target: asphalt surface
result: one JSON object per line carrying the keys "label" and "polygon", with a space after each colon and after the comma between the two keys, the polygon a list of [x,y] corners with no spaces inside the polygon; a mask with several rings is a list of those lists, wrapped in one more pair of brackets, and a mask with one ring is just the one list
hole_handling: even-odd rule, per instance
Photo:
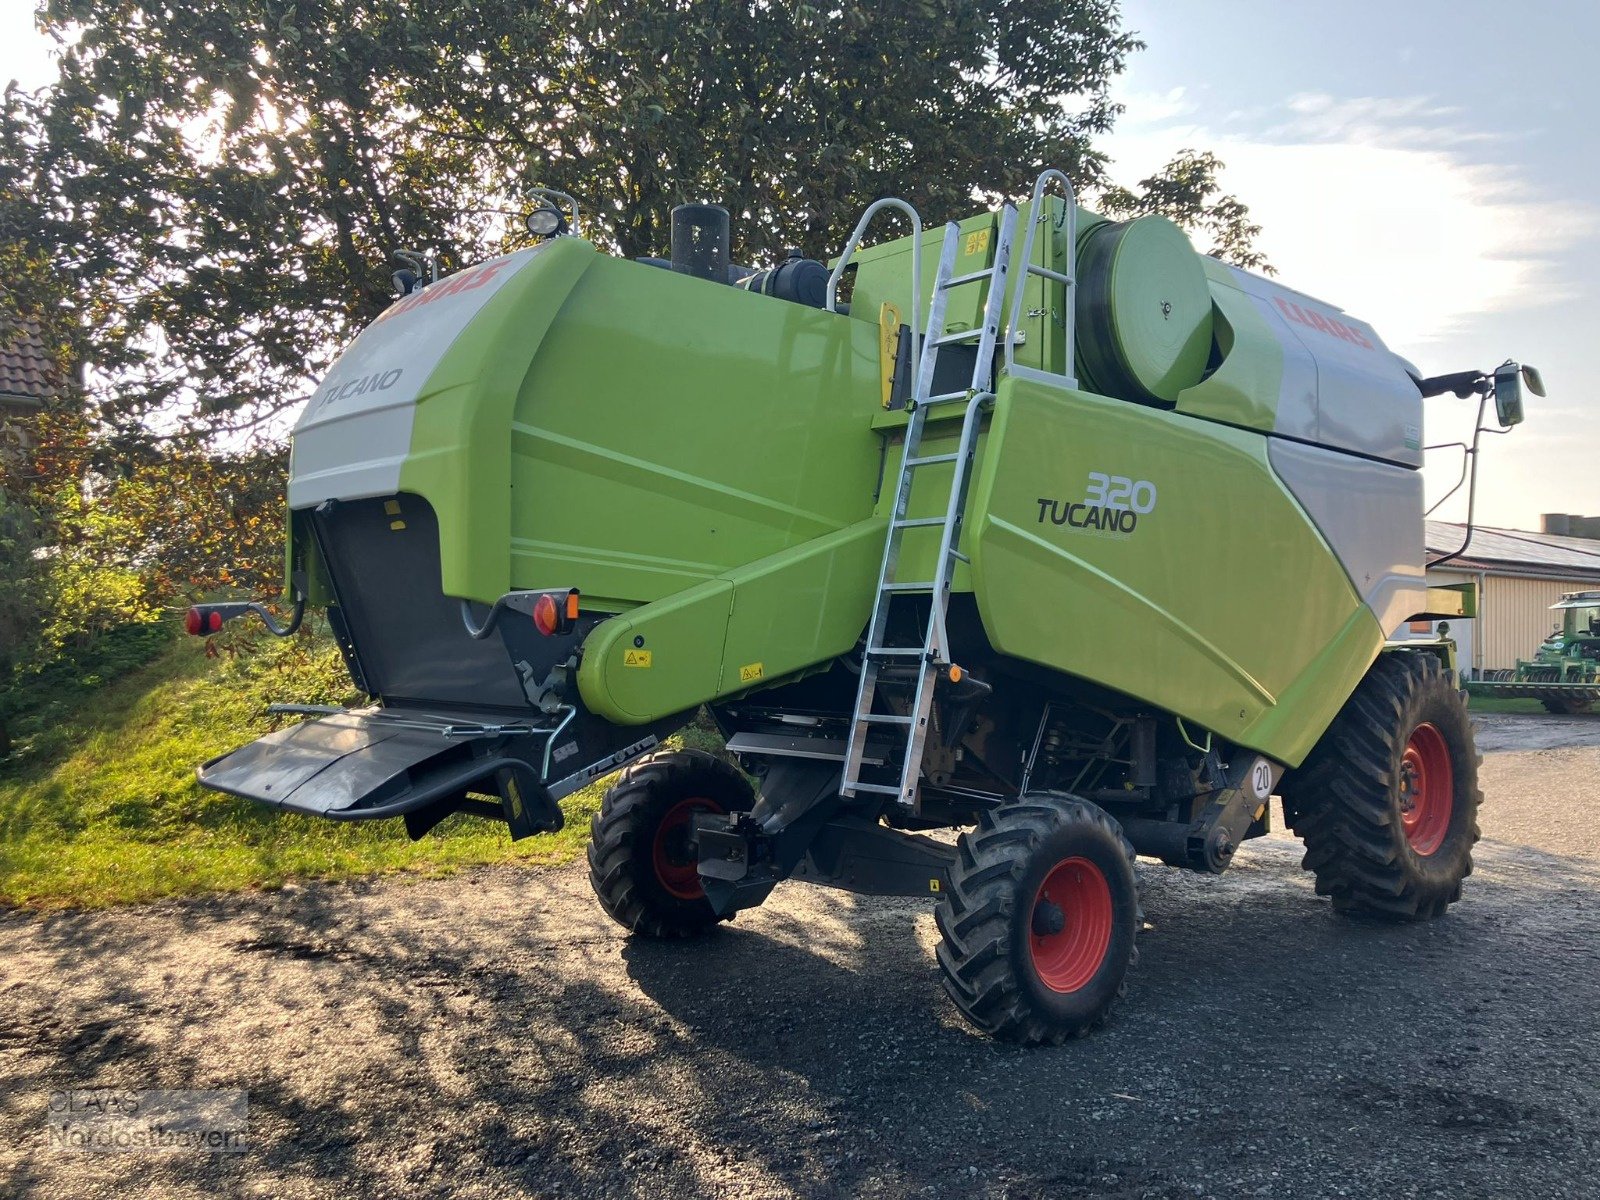
{"label": "asphalt surface", "polygon": [[[1148,923],[1131,993],[1106,1029],[1063,1048],[1024,1050],[994,1044],[963,1027],[938,986],[931,912],[920,902],[868,900],[792,885],[706,942],[668,945],[629,942],[598,912],[580,870],[491,869],[437,881],[387,880],[70,915],[0,917],[0,1195],[64,1197],[937,1196],[1026,1197],[1583,1197],[1600,1195],[1593,1162],[1600,1147],[1600,839],[1600,723],[1493,717],[1485,726],[1483,841],[1464,902],[1438,923],[1372,927],[1335,918],[1298,867],[1298,844],[1279,834],[1250,844],[1228,875],[1212,880],[1152,865],[1141,870]],[[248,1147],[243,1154],[91,1154],[50,1148],[44,1131],[51,1092],[92,1086],[249,1089]]]}

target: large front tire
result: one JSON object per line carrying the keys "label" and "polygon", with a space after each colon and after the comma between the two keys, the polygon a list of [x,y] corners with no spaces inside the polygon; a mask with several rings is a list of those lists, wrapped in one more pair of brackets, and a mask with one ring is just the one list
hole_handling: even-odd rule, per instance
{"label": "large front tire", "polygon": [[1419,653],[1389,653],[1378,659],[1304,763],[1284,780],[1282,791],[1286,820],[1307,847],[1302,865],[1315,874],[1317,894],[1329,896],[1336,911],[1391,920],[1434,919],[1461,896],[1462,882],[1472,871],[1472,848],[1478,839],[1478,760],[1466,704],[1436,656]]}
{"label": "large front tire", "polygon": [[1058,1043],[1099,1026],[1126,989],[1126,973],[1136,958],[1135,940],[1142,921],[1133,866],[1134,852],[1113,818],[1092,804],[1063,796],[1030,796],[981,815],[977,828],[960,835],[948,890],[935,911],[941,939],[937,955],[948,994],[969,1023],[996,1038],[1025,1044]]}
{"label": "large front tire", "polygon": [[692,816],[696,812],[728,813],[752,808],[752,789],[738,769],[703,750],[660,751],[629,766],[605,795],[599,812],[592,819],[588,857],[591,885],[605,912],[632,933],[658,938],[693,937],[732,917],[715,915],[704,893],[690,842]]}

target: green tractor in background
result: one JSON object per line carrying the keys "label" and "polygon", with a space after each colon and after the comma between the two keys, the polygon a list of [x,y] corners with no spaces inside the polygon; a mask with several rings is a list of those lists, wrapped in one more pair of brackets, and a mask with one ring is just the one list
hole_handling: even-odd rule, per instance
{"label": "green tractor in background", "polygon": [[[256,603],[201,606],[188,622],[201,635],[249,611],[284,633],[321,605],[366,707],[276,706],[304,719],[201,766],[203,786],[334,821],[398,819],[418,838],[457,812],[504,820],[514,838],[561,828],[563,798],[620,770],[591,826],[590,878],[602,908],[635,936],[702,935],[792,880],[934,904],[944,987],[964,1019],[990,1035],[1025,1043],[1057,1042],[1099,1025],[1123,990],[1142,926],[1135,855],[1209,875],[1226,871],[1243,841],[1270,831],[1273,795],[1306,845],[1305,866],[1337,910],[1395,920],[1435,918],[1460,896],[1477,836],[1477,755],[1449,644],[1389,641],[1409,621],[1463,616],[1463,597],[1425,583],[1422,401],[1447,391],[1494,401],[1501,426],[1521,420],[1522,367],[1423,378],[1354,315],[1194,251],[1182,229],[1158,216],[1116,223],[1078,206],[1067,178],[1047,170],[1029,197],[927,232],[903,200],[876,201],[831,265],[793,255],[760,269],[728,262],[729,215],[711,204],[674,211],[671,259],[622,260],[582,239],[573,199],[546,191],[527,223],[538,244],[430,282],[399,274],[397,300],[339,357],[293,432],[285,623]],[[662,743],[704,711],[725,740],[727,759]],[[896,212],[910,235],[866,244],[870,224]]]}
{"label": "green tractor in background", "polygon": [[1468,681],[1466,687],[1471,696],[1504,699],[1537,699],[1552,714],[1574,714],[1587,712],[1600,697],[1600,591],[1584,591],[1565,594],[1551,609],[1562,613],[1562,622],[1537,649],[1532,659],[1519,659],[1514,670],[1494,671],[1488,678]]}

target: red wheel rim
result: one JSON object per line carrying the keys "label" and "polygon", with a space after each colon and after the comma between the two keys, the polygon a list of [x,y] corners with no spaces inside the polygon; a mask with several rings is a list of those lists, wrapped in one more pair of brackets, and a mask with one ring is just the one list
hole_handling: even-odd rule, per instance
{"label": "red wheel rim", "polygon": [[1101,967],[1110,944],[1113,921],[1113,906],[1109,884],[1100,868],[1084,857],[1073,857],[1060,861],[1047,875],[1038,889],[1030,916],[1029,947],[1034,969],[1045,986],[1058,993],[1074,992],[1087,985]]}
{"label": "red wheel rim", "polygon": [[1409,844],[1417,854],[1425,856],[1433,854],[1442,843],[1448,830],[1453,809],[1453,767],[1448,746],[1441,732],[1432,723],[1422,723],[1411,733],[1401,763],[1400,806],[1403,831]]}
{"label": "red wheel rim", "polygon": [[690,845],[692,815],[696,812],[724,813],[724,809],[709,799],[694,797],[679,802],[668,809],[658,825],[653,844],[652,863],[658,880],[666,891],[679,899],[696,900],[704,897],[696,860]]}

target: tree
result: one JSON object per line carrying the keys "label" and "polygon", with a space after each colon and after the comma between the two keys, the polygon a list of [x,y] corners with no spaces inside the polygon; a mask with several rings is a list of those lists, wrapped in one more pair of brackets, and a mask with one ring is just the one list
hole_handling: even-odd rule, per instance
{"label": "tree", "polygon": [[[1141,42],[1121,28],[1116,0],[884,0],[816,5],[755,0],[478,1],[464,6],[438,0],[45,0],[44,25],[65,35],[60,82],[33,107],[30,136],[8,144],[34,193],[51,198],[40,224],[76,301],[102,418],[131,436],[156,412],[198,438],[229,431],[296,403],[339,346],[388,303],[395,250],[437,247],[447,269],[517,246],[526,184],[558,185],[584,198],[586,234],[627,256],[664,251],[671,206],[686,199],[717,199],[734,213],[736,258],[758,262],[791,245],[821,257],[838,248],[863,206],[881,194],[902,194],[935,222],[1027,187],[1040,165],[1058,165],[1087,187],[1104,185],[1104,159],[1093,146],[1119,113],[1107,88]],[[1221,220],[1230,253],[1248,253],[1250,229],[1230,219],[1203,172],[1145,189],[1150,204],[1188,221]]]}
{"label": "tree", "polygon": [[1186,149],[1179,152],[1160,172],[1139,182],[1139,193],[1114,185],[1103,188],[1096,201],[1099,212],[1119,218],[1150,214],[1167,216],[1207,239],[1199,246],[1202,251],[1244,268],[1276,274],[1265,255],[1255,245],[1262,228],[1250,220],[1248,207],[1231,195],[1222,193],[1218,177],[1224,165],[1214,154]]}

